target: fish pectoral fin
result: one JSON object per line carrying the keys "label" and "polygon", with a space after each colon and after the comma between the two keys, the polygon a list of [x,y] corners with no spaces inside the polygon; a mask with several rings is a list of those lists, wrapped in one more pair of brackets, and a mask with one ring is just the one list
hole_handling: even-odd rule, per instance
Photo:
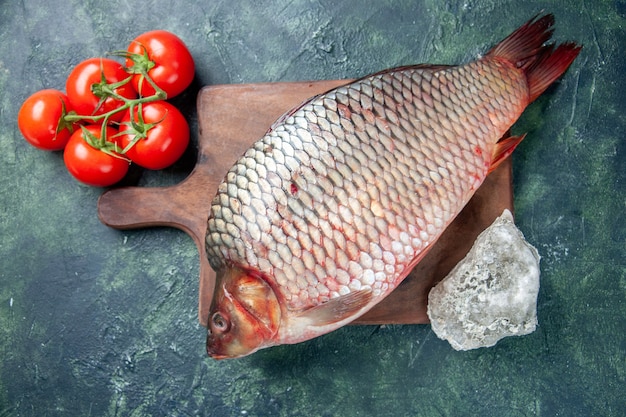
{"label": "fish pectoral fin", "polygon": [[500,139],[496,144],[493,155],[491,164],[489,168],[488,173],[492,172],[505,160],[511,155],[518,144],[525,138],[526,134],[518,136],[511,136],[504,138]]}
{"label": "fish pectoral fin", "polygon": [[299,317],[309,319],[313,325],[322,326],[332,324],[346,319],[355,314],[369,303],[373,296],[372,289],[361,290],[337,297],[317,306],[308,309],[300,313]]}

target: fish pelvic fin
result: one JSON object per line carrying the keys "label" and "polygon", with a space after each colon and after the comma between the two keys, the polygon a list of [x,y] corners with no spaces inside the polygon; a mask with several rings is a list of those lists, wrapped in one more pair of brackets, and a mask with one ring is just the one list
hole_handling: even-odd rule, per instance
{"label": "fish pelvic fin", "polygon": [[357,291],[331,299],[324,303],[300,312],[299,317],[308,319],[314,326],[324,326],[333,324],[347,319],[356,314],[372,300],[373,294],[371,289]]}
{"label": "fish pelvic fin", "polygon": [[492,160],[487,173],[490,173],[497,169],[500,164],[509,157],[520,142],[525,138],[526,134],[518,136],[511,136],[500,139],[497,143],[493,153]]}
{"label": "fish pelvic fin", "polygon": [[527,78],[529,91],[529,103],[533,101],[540,95],[558,78],[564,73],[578,55],[582,46],[572,42],[567,42],[556,46],[552,44],[546,44],[552,36],[555,19],[551,13],[543,16],[537,15],[531,19],[491,49],[486,55],[503,59],[509,62],[524,72]]}

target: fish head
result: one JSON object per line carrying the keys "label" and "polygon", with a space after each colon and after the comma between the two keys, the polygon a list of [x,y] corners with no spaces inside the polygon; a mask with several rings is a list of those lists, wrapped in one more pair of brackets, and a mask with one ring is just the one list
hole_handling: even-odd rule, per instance
{"label": "fish head", "polygon": [[206,346],[208,355],[216,359],[235,358],[247,355],[261,348],[275,345],[273,341],[279,327],[281,316],[280,304],[274,291],[263,277],[258,273],[234,267],[226,267],[218,272],[217,278],[208,320],[208,333]]}

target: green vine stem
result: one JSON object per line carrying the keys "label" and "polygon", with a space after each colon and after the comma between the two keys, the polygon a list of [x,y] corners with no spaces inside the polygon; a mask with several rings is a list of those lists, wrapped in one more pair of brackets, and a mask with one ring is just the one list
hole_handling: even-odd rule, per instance
{"label": "green vine stem", "polygon": [[[128,58],[135,62],[133,66],[124,69],[131,74],[123,80],[113,83],[107,83],[104,73],[101,72],[101,82],[92,84],[91,90],[100,100],[96,108],[100,108],[106,99],[112,98],[124,104],[108,112],[98,115],[79,115],[72,111],[64,112],[59,123],[65,125],[83,122],[102,123],[101,134],[99,139],[92,137],[85,138],[89,145],[106,153],[115,156],[115,152],[124,159],[123,154],[142,138],[137,137],[124,149],[119,149],[116,143],[109,141],[106,135],[106,128],[112,116],[121,112],[129,111],[131,115],[131,124],[132,130],[139,132],[145,137],[145,133],[160,122],[145,125],[141,113],[141,109],[144,104],[167,99],[167,93],[156,84],[147,73],[154,66],[154,62],[150,61],[148,55],[130,54],[124,51],[118,51],[110,54]],[[135,74],[140,74],[139,86],[146,80],[156,92],[152,95],[145,97],[140,96],[134,99],[130,99],[117,94],[115,90],[131,81]],[[139,107],[138,121],[134,121],[135,107]],[[131,131],[127,129],[124,133]]]}

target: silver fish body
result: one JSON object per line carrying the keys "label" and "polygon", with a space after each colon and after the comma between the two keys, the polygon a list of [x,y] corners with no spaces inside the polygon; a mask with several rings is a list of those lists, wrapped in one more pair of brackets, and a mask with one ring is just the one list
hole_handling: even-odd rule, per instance
{"label": "silver fish body", "polygon": [[[498,158],[503,157],[498,141],[536,95],[524,67],[517,68],[497,51],[463,66],[412,66],[383,71],[314,97],[276,122],[229,170],[214,199],[209,213],[206,246],[209,262],[218,275],[216,290],[221,292],[214,304],[233,299],[234,290],[221,280],[233,267],[256,275],[278,303],[277,323],[261,326],[272,337],[256,348],[302,341],[334,329],[357,318],[395,289],[470,199]],[[232,325],[225,325],[225,313],[215,313],[217,325],[210,328],[209,339]],[[262,308],[257,303],[237,303],[244,315]],[[522,138],[509,138],[512,148]],[[220,356],[213,347],[208,352]]]}
{"label": "silver fish body", "polygon": [[462,208],[486,176],[495,142],[489,143],[483,137],[501,137],[521,112],[520,102],[528,97],[527,89],[520,80],[506,79],[511,96],[497,100],[502,95],[489,86],[475,83],[472,73],[491,69],[479,62],[469,66],[438,70],[410,68],[369,77],[314,98],[273,128],[240,158],[226,176],[213,203],[208,224],[207,249],[211,266],[217,271],[229,261],[244,267],[265,271],[274,278],[282,296],[292,310],[303,309],[362,288],[371,287],[376,297],[388,292],[407,271],[416,256],[433,242]]}

